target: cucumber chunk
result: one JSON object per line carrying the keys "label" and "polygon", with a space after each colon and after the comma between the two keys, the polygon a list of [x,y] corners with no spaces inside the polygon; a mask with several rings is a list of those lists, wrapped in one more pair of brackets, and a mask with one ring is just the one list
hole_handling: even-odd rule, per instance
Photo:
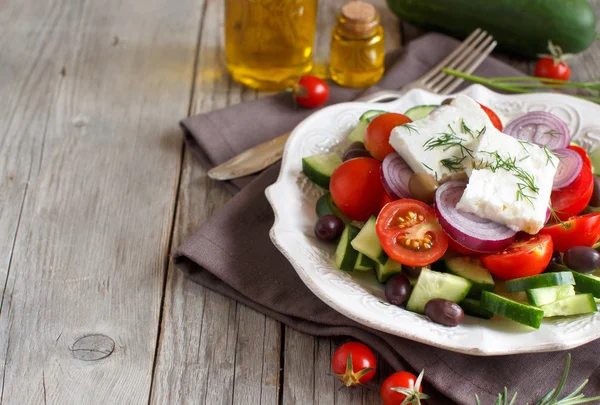
{"label": "cucumber chunk", "polygon": [[600,277],[588,274],[583,274],[576,272],[572,272],[574,278],[576,283],[575,288],[577,292],[582,293],[588,293],[592,294],[595,298],[600,298]]}
{"label": "cucumber chunk", "polygon": [[484,319],[490,319],[493,317],[493,313],[483,308],[480,301],[472,298],[466,298],[459,303],[465,313],[465,314],[476,317]]}
{"label": "cucumber chunk", "polygon": [[439,106],[437,105],[421,105],[410,108],[403,114],[413,121],[419,120],[426,117],[426,116]]}
{"label": "cucumber chunk", "polygon": [[391,278],[396,275],[400,274],[402,272],[402,268],[401,264],[397,262],[390,258],[388,258],[385,263],[386,264],[375,263],[375,273],[377,280],[381,283],[385,283]]}
{"label": "cucumber chunk", "polygon": [[371,122],[374,118],[382,114],[386,113],[386,111],[380,110],[368,110],[361,115],[359,119],[360,122],[366,121],[367,123]]}
{"label": "cucumber chunk", "polygon": [[359,253],[351,246],[351,241],[359,234],[359,229],[351,225],[346,225],[336,249],[335,254],[335,263],[338,268],[345,271],[353,271]]}
{"label": "cucumber chunk", "polygon": [[573,285],[561,285],[563,286],[547,287],[539,288],[527,290],[527,295],[531,304],[538,307],[549,304],[560,299],[570,296],[575,295],[575,291]]}
{"label": "cucumber chunk", "polygon": [[361,271],[366,271],[374,268],[375,266],[375,262],[371,259],[361,253],[359,253],[354,267],[354,270]]}
{"label": "cucumber chunk", "polygon": [[544,317],[567,316],[592,313],[598,310],[596,303],[592,294],[577,294],[560,299],[554,302],[540,307],[544,312]]}
{"label": "cucumber chunk", "polygon": [[419,313],[424,313],[424,307],[431,299],[438,298],[443,298],[458,303],[462,301],[467,295],[471,287],[471,282],[464,278],[450,274],[437,272],[427,269],[422,269],[415,286],[406,306],[407,310]]}
{"label": "cucumber chunk", "polygon": [[571,272],[565,271],[567,272],[557,272],[545,273],[533,276],[510,280],[506,282],[506,290],[509,292],[525,291],[531,289],[564,285],[574,285],[575,281]]}
{"label": "cucumber chunk", "polygon": [[314,183],[324,188],[328,189],[331,176],[333,172],[342,162],[342,160],[338,154],[334,153],[325,153],[302,158],[302,166],[304,174]]}
{"label": "cucumber chunk", "polygon": [[589,155],[592,165],[592,167],[594,175],[600,176],[600,147],[596,147]]}
{"label": "cucumber chunk", "polygon": [[447,272],[464,278],[472,282],[472,286],[468,296],[474,298],[480,298],[482,290],[493,291],[495,287],[495,283],[490,273],[484,268],[479,259],[474,257],[463,256],[446,259],[445,264]]}
{"label": "cucumber chunk", "polygon": [[364,120],[365,121],[360,121],[348,135],[347,138],[348,143],[360,142],[364,143],[364,137],[366,130],[367,127],[369,123],[368,121]]}
{"label": "cucumber chunk", "polygon": [[493,293],[486,291],[482,291],[481,306],[485,309],[495,314],[525,325],[538,329],[539,329],[544,313],[542,309],[517,302]]}
{"label": "cucumber chunk", "polygon": [[330,214],[338,217],[347,224],[351,223],[353,221],[340,211],[333,201],[332,195],[328,192],[317,200],[316,209],[317,216],[319,217]]}
{"label": "cucumber chunk", "polygon": [[387,256],[383,250],[376,231],[376,217],[372,216],[365,224],[356,238],[352,242],[353,248],[379,264],[385,264],[387,260]]}

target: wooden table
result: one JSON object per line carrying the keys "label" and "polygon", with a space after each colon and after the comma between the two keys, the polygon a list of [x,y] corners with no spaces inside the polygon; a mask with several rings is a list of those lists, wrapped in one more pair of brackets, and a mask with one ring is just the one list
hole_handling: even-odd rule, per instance
{"label": "wooden table", "polygon": [[[258,93],[231,82],[222,65],[223,0],[104,0],[19,0],[0,3],[0,295],[0,405],[47,404],[378,404],[378,390],[337,390],[339,384],[328,374],[331,354],[343,339],[315,338],[293,330],[219,294],[187,281],[169,261],[170,254],[189,234],[231,198],[221,184],[212,181],[184,147],[178,119],[259,97]],[[321,0],[316,59],[322,66],[327,60],[330,30],[342,0]],[[416,34],[384,10],[384,0],[375,1],[382,9],[388,49],[396,48]],[[573,59],[574,79],[590,79],[600,73],[600,44]],[[524,70],[531,72],[531,63],[516,62]],[[391,372],[384,366],[380,376]]]}

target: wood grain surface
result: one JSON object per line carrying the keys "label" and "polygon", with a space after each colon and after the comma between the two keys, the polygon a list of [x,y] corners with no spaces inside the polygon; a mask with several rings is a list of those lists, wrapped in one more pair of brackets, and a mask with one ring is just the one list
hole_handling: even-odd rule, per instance
{"label": "wood grain surface", "polygon": [[[372,389],[339,390],[339,384],[329,375],[331,354],[344,338],[319,338],[300,333],[232,300],[186,280],[168,259],[177,246],[231,198],[221,183],[212,181],[183,145],[178,119],[262,96],[231,81],[223,65],[223,0],[104,0],[25,0],[0,3],[0,258],[0,405],[27,404],[292,404],[347,405],[379,403],[378,385],[392,370],[379,358],[380,370]],[[335,15],[345,0],[320,0],[315,57],[317,73],[325,71],[329,50],[329,38]],[[382,13],[387,49],[395,49],[422,33],[398,22],[385,8],[385,0],[375,0]],[[600,69],[600,44],[571,60],[576,80],[596,78]],[[503,59],[530,74],[532,63],[499,55]],[[600,12],[600,0],[592,1]]]}

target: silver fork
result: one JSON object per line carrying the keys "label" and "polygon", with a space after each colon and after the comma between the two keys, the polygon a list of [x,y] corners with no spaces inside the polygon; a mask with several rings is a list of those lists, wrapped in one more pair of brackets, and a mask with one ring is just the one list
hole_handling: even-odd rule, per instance
{"label": "silver fork", "polygon": [[[446,95],[452,93],[464,80],[460,78],[448,75],[443,72],[444,67],[468,73],[472,73],[494,49],[497,43],[487,32],[478,28],[472,33],[449,55],[423,76],[405,86],[399,91],[381,91],[354,101],[381,102],[390,98],[396,99],[410,89],[420,88],[437,94]],[[288,133],[256,146],[241,153],[229,160],[215,167],[208,172],[209,177],[216,180],[230,180],[255,173],[280,160],[283,154],[285,144],[290,134]]]}

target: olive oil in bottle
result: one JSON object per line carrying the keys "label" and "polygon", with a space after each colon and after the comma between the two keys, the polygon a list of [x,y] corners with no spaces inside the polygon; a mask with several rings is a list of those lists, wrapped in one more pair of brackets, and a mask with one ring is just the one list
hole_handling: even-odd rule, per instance
{"label": "olive oil in bottle", "polygon": [[332,80],[343,86],[356,88],[367,87],[376,83],[380,80],[384,72],[384,32],[380,23],[379,14],[373,5],[360,1],[353,1],[343,6],[332,34],[330,65],[330,73]]}
{"label": "olive oil in bottle", "polygon": [[234,79],[253,88],[264,90],[278,90],[287,87],[312,69],[312,50],[315,31],[318,0],[225,0],[225,48],[227,68]]}

